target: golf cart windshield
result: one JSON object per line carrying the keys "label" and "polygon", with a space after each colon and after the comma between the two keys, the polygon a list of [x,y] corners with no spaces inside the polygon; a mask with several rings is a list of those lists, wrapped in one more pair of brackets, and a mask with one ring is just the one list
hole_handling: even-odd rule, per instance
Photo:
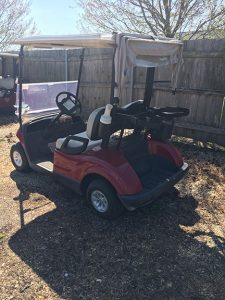
{"label": "golf cart windshield", "polygon": [[[73,93],[76,93],[77,87],[77,81],[65,81],[63,82],[57,82],[35,83],[23,84],[22,93],[23,100],[22,105],[22,114],[26,114],[29,118],[30,117],[41,114],[57,112],[58,108],[56,104],[56,97],[61,91],[65,91]],[[17,108],[16,114],[19,114],[18,106],[19,108],[19,90],[17,90],[16,106]]]}

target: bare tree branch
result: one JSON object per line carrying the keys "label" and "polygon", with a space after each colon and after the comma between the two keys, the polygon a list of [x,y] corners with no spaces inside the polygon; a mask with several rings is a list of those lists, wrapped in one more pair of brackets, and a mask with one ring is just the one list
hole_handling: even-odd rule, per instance
{"label": "bare tree branch", "polygon": [[10,48],[10,44],[16,39],[22,36],[26,33],[33,33],[36,29],[35,25],[33,21],[29,16],[30,10],[30,2],[26,0],[0,0],[0,50],[5,50],[6,48]]}
{"label": "bare tree branch", "polygon": [[138,2],[139,2],[142,13],[145,21],[151,30],[154,35],[158,35],[157,34],[154,28],[146,16],[145,11],[142,4],[142,1],[139,0]]}
{"label": "bare tree branch", "polygon": [[83,29],[94,31],[98,30],[103,31],[110,31],[135,32],[167,36],[167,37],[186,38],[207,37],[220,36],[225,37],[225,0],[135,0],[78,0],[79,4],[83,10],[83,15],[79,21]]}

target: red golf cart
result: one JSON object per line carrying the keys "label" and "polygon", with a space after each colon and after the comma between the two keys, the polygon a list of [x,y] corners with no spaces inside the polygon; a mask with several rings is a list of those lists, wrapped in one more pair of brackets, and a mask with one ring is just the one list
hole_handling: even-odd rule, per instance
{"label": "red golf cart", "polygon": [[[146,205],[168,190],[184,176],[188,169],[188,165],[184,162],[180,153],[169,141],[171,136],[176,118],[188,115],[188,109],[179,107],[168,107],[158,108],[150,107],[154,78],[154,69],[163,65],[174,64],[173,70],[177,71],[182,55],[182,43],[175,40],[157,38],[150,36],[134,34],[114,34],[105,36],[101,34],[58,37],[42,36],[22,39],[17,43],[21,44],[20,57],[20,71],[19,80],[20,86],[19,113],[20,127],[17,133],[19,142],[11,147],[11,160],[16,169],[23,172],[32,169],[39,172],[46,172],[77,192],[86,196],[87,203],[97,214],[105,218],[113,218],[118,216],[124,209],[133,210],[141,206]],[[51,48],[59,47],[64,48],[114,48],[112,75],[111,94],[108,105],[95,109],[90,115],[86,125],[80,116],[81,104],[79,97],[79,88],[83,62],[84,49],[82,53],[76,95],[63,91],[56,96],[56,102],[59,112],[47,113],[23,123],[22,106],[22,73],[23,51],[24,46]],[[120,108],[119,103],[124,86],[132,76],[133,66],[143,66],[147,67],[146,83],[144,99],[132,102]]]}
{"label": "red golf cart", "polygon": [[[17,65],[18,55],[16,54],[4,53],[0,53],[1,70],[0,83],[0,112],[4,111],[11,112],[15,112],[15,108],[14,107],[16,100],[16,85],[17,69]],[[12,72],[10,76],[8,72],[7,73],[6,66],[6,62],[8,62],[12,61]]]}

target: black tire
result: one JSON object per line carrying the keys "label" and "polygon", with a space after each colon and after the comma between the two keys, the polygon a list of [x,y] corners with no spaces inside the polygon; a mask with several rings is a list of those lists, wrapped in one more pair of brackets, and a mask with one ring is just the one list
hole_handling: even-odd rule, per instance
{"label": "black tire", "polygon": [[[14,164],[15,169],[21,172],[26,172],[30,170],[30,168],[26,155],[22,146],[20,143],[19,143],[12,145],[10,152],[10,156],[13,166]],[[19,162],[15,160],[15,153],[16,151],[19,156],[20,154],[21,162],[22,163],[17,163]]]}
{"label": "black tire", "polygon": [[[95,213],[103,218],[108,219],[114,219],[121,215],[124,210],[124,208],[122,204],[118,198],[112,186],[106,181],[102,179],[95,179],[88,186],[86,195],[88,204]],[[100,195],[104,195],[106,200],[107,200],[108,205],[107,206],[107,210],[103,211],[101,211],[97,210],[93,203],[92,198],[93,200],[93,192],[100,192]]]}

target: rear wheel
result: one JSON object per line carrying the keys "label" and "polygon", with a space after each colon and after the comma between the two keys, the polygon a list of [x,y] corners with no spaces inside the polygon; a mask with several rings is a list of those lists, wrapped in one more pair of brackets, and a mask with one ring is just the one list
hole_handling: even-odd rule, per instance
{"label": "rear wheel", "polygon": [[124,210],[124,208],[111,185],[106,181],[102,179],[97,179],[92,181],[89,185],[87,189],[87,198],[88,204],[96,214],[97,214],[103,218],[109,219],[113,219],[119,216]]}
{"label": "rear wheel", "polygon": [[30,168],[29,165],[26,155],[22,146],[19,142],[11,147],[10,154],[11,159],[12,163],[16,169],[17,170],[21,172],[24,172],[29,171]]}

